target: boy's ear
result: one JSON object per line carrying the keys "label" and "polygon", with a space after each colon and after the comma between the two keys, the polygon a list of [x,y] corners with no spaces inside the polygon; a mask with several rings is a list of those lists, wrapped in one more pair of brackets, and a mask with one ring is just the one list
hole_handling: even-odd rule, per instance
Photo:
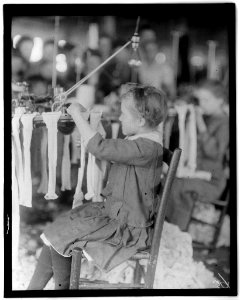
{"label": "boy's ear", "polygon": [[145,126],[146,122],[146,121],[142,116],[139,121],[139,126],[141,127]]}

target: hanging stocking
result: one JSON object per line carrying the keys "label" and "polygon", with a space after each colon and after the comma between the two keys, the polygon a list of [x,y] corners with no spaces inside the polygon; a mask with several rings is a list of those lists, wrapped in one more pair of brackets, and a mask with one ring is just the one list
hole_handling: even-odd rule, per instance
{"label": "hanging stocking", "polygon": [[23,196],[23,172],[22,153],[20,140],[19,135],[19,128],[20,126],[19,121],[21,117],[25,112],[25,108],[20,107],[15,109],[15,113],[12,122],[12,225],[12,268],[17,267],[18,261],[19,233],[20,235],[20,222],[19,203]]}
{"label": "hanging stocking", "polygon": [[32,188],[31,167],[31,163],[30,150],[32,134],[33,126],[33,119],[36,115],[38,113],[34,113],[32,114],[25,114],[21,117],[21,121],[23,125],[23,142],[24,152],[23,150],[24,158],[24,188],[23,186],[24,192],[24,198],[22,199],[21,200],[20,204],[28,207],[32,207]]}
{"label": "hanging stocking", "polygon": [[47,161],[47,151],[48,143],[47,128],[43,127],[42,129],[41,146],[41,150],[40,148],[41,154],[41,181],[38,189],[37,192],[38,193],[46,194],[47,193],[48,183]]}
{"label": "hanging stocking", "polygon": [[77,140],[78,141],[80,136],[77,127],[75,127],[71,135],[71,144],[72,148],[70,149],[72,149],[71,154],[71,163],[73,164],[77,164],[80,157],[80,153],[79,149],[76,144],[77,144]]}
{"label": "hanging stocking", "polygon": [[95,194],[94,191],[94,181],[95,173],[94,175],[95,165],[94,167],[95,161],[95,156],[90,153],[88,155],[87,173],[87,193],[85,195],[85,199],[87,200],[91,200]]}
{"label": "hanging stocking", "polygon": [[118,122],[113,122],[112,124],[111,122],[112,134],[112,138],[115,139],[118,137],[118,136],[120,125]]}
{"label": "hanging stocking", "polygon": [[73,204],[72,208],[74,208],[82,204],[83,202],[84,196],[82,190],[82,185],[84,173],[85,165],[85,149],[82,138],[81,139],[81,164],[79,169],[78,170],[78,179],[77,186],[75,191]]}
{"label": "hanging stocking", "polygon": [[170,116],[171,117],[167,118],[166,122],[164,124],[164,136],[163,141],[164,147],[168,149],[170,145],[170,140],[172,132],[173,125],[174,121],[174,117]]}
{"label": "hanging stocking", "polygon": [[178,116],[179,135],[179,148],[183,149],[182,150],[182,154],[180,159],[177,173],[180,175],[181,171],[184,167],[184,163],[185,139],[185,123],[187,111],[188,110],[187,105],[176,105],[175,108],[177,112]]}
{"label": "hanging stocking", "polygon": [[45,199],[49,200],[50,199],[55,199],[58,197],[55,192],[56,182],[56,176],[57,154],[57,124],[59,119],[61,115],[61,111],[57,112],[52,112],[42,113],[43,119],[43,120],[46,124],[48,131],[48,157],[49,175],[48,188],[48,192],[45,196]]}
{"label": "hanging stocking", "polygon": [[12,120],[12,134],[15,146],[16,146],[16,160],[15,158],[16,172],[17,179],[19,186],[19,196],[20,202],[23,202],[24,196],[24,189],[23,191],[24,183],[24,174],[23,169],[22,152],[20,139],[19,134],[20,126],[19,121],[21,117],[24,113],[25,112],[25,108],[20,107],[15,109],[15,112],[14,116]]}
{"label": "hanging stocking", "polygon": [[70,139],[70,135],[64,135],[63,155],[62,161],[61,172],[62,183],[61,190],[63,191],[67,190],[71,190],[71,169],[70,154],[69,149]]}
{"label": "hanging stocking", "polygon": [[[85,199],[88,200],[92,199],[95,200],[100,198],[97,195],[98,188],[101,170],[99,168],[96,164],[96,158],[90,152],[88,156],[87,175],[87,194],[85,195]],[[98,131],[102,131],[103,129],[102,125],[100,125],[101,123],[101,117],[102,113],[94,112],[93,111],[90,115],[90,125],[92,129]]]}
{"label": "hanging stocking", "polygon": [[189,153],[188,158],[187,165],[190,170],[194,172],[196,170],[197,164],[197,138],[196,123],[196,119],[195,110],[193,106],[194,105],[190,105],[188,106],[190,115],[189,116],[188,127],[189,145]]}
{"label": "hanging stocking", "polygon": [[17,267],[18,263],[18,252],[19,242],[20,226],[20,222],[19,203],[20,202],[19,195],[19,185],[17,180],[16,171],[16,165],[17,151],[15,143],[13,137],[12,140],[12,263],[13,269]]}

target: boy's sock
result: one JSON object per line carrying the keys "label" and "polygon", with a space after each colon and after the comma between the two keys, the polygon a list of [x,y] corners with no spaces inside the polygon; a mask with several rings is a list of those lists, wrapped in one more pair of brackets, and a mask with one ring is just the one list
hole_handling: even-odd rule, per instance
{"label": "boy's sock", "polygon": [[27,290],[43,290],[46,285],[53,275],[52,265],[51,252],[49,247],[45,245],[44,244],[37,264],[37,265],[28,287]]}
{"label": "boy's sock", "polygon": [[60,290],[69,289],[70,281],[71,268],[71,264],[72,258],[70,257],[65,257],[61,255],[51,247],[51,256],[52,260],[53,270],[55,285],[55,290]]}

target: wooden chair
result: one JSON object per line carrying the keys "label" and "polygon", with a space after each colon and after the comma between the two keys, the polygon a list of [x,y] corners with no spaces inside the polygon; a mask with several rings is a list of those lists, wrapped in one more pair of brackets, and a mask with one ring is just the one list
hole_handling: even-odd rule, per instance
{"label": "wooden chair", "polygon": [[[135,278],[134,283],[128,284],[118,283],[120,284],[111,284],[105,281],[96,280],[94,281],[90,281],[85,279],[81,279],[80,276],[82,254],[82,250],[78,248],[73,249],[70,283],[70,289],[152,289],[154,281],[157,261],[158,257],[159,250],[162,231],[166,212],[167,202],[168,201],[171,188],[177,169],[181,153],[181,149],[177,148],[172,152],[164,147],[163,156],[163,160],[168,166],[168,170],[163,184],[161,184],[159,193],[161,201],[157,205],[156,212],[156,216],[153,233],[152,241],[150,249],[146,249],[143,251],[137,253],[129,260],[136,260]],[[144,284],[140,283],[141,279],[141,267],[139,263],[139,259],[148,259],[147,269],[146,273],[144,277]]]}
{"label": "wooden chair", "polygon": [[[213,200],[209,202],[204,201],[204,199],[195,199],[194,204],[191,212],[191,216],[189,222],[187,226],[187,231],[192,221],[195,223],[199,223],[205,225],[207,225],[214,228],[214,233],[213,238],[211,242],[207,244],[201,243],[202,242],[193,241],[193,248],[198,249],[207,249],[210,251],[212,251],[216,249],[218,238],[220,234],[221,228],[223,224],[224,218],[227,212],[228,207],[229,203],[229,182],[227,182],[227,184],[223,192],[220,200]],[[207,204],[211,204],[218,207],[219,210],[220,208],[220,214],[219,219],[216,224],[215,222],[214,224],[203,221],[194,217],[193,212],[197,201]]]}
{"label": "wooden chair", "polygon": [[[221,230],[221,228],[223,224],[224,218],[227,213],[228,208],[229,204],[230,183],[229,172],[229,146],[226,151],[226,154],[223,161],[224,171],[227,181],[225,188],[220,197],[220,199],[216,200],[211,200],[210,202],[206,202],[204,198],[197,198],[196,196],[196,199],[192,208],[191,212],[191,216],[186,229],[188,231],[191,222],[207,225],[214,228],[214,233],[213,238],[211,242],[207,244],[201,243],[202,242],[193,241],[193,248],[198,249],[206,249],[210,251],[215,251],[216,247]],[[200,202],[214,205],[216,208],[220,210],[220,215],[218,220],[217,223],[212,224],[198,219],[193,216],[194,209],[196,205],[197,202]]]}

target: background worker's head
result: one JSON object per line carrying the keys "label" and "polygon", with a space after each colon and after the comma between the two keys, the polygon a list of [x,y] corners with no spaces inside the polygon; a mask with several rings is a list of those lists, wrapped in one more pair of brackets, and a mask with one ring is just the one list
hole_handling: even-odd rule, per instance
{"label": "background worker's head", "polygon": [[226,92],[226,88],[221,84],[221,82],[213,80],[208,80],[199,83],[194,92],[194,96],[198,99],[199,106],[200,106],[204,114],[208,115],[217,114],[221,112],[222,111],[222,107],[227,98]]}

